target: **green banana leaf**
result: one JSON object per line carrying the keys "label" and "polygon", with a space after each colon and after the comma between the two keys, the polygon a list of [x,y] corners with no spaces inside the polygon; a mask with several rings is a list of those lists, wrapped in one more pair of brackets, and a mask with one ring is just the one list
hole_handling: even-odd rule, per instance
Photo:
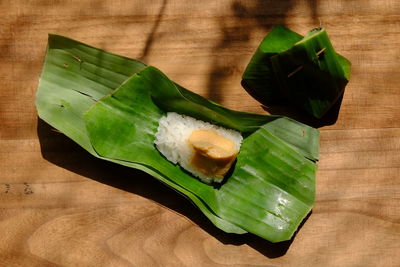
{"label": "green banana leaf", "polygon": [[136,163],[103,158],[94,150],[88,136],[85,123],[83,119],[83,114],[98,100],[111,92],[120,85],[130,76],[146,67],[142,62],[109,53],[74,40],[57,35],[49,35],[47,52],[36,96],[36,105],[39,117],[74,141],[94,156],[126,166],[141,170],[153,176],[172,188],[190,199],[205,215],[216,226],[225,232],[241,234],[246,233],[246,231],[220,218],[210,211],[208,207],[196,196],[184,188],[178,186],[168,179],[152,169]]}
{"label": "green banana leaf", "polygon": [[334,105],[343,93],[350,76],[350,62],[335,51],[324,28],[316,28],[307,33],[304,37],[282,26],[278,25],[265,37],[250,61],[242,77],[242,85],[252,96],[262,103],[267,105],[281,103],[285,101],[301,107],[315,117],[320,118]]}
{"label": "green banana leaf", "polygon": [[[190,199],[214,225],[226,232],[239,233],[251,232],[273,242],[289,240],[301,222],[311,209],[315,199],[315,177],[319,148],[319,131],[285,117],[263,115],[232,111],[191,92],[172,82],[162,73],[154,67],[148,67],[143,63],[106,52],[67,38],[50,34],[47,53],[37,93],[36,104],[39,117],[75,141],[94,156],[146,172]],[[203,183],[167,160],[158,152],[153,143],[159,118],[168,111],[173,111],[238,130],[244,135],[243,143],[235,165],[231,173],[219,187]]]}

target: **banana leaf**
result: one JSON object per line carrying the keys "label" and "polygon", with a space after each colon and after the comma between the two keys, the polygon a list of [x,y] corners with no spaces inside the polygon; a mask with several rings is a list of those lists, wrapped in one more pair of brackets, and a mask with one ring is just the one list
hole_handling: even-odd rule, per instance
{"label": "banana leaf", "polygon": [[95,151],[89,139],[83,115],[96,101],[110,93],[119,86],[131,75],[145,68],[145,64],[139,61],[112,54],[65,37],[57,35],[49,35],[47,52],[36,96],[36,105],[39,117],[74,141],[94,156],[129,167],[141,170],[151,175],[191,200],[215,226],[226,232],[240,234],[246,233],[246,231],[218,217],[196,196],[184,188],[180,187],[153,169],[137,163],[103,158]]}
{"label": "banana leaf", "polygon": [[[315,198],[315,178],[319,148],[319,132],[315,129],[285,117],[246,113],[229,110],[186,89],[169,80],[161,71],[138,61],[113,54],[61,36],[49,35],[48,49],[38,88],[36,102],[39,117],[66,135],[92,154],[97,157],[146,172],[190,199],[215,226],[226,232],[240,234],[248,232],[258,235],[272,242],[277,242],[290,239],[301,222],[311,209]],[[228,177],[218,186],[203,183],[167,160],[158,152],[153,143],[159,118],[169,111],[173,111],[237,130],[243,133],[244,139],[236,163]]]}
{"label": "banana leaf", "polygon": [[289,102],[302,108],[315,117],[320,118],[335,104],[343,93],[350,76],[350,62],[335,51],[324,28],[316,28],[307,33],[304,37],[282,26],[278,25],[265,37],[250,61],[242,77],[242,86],[257,100],[266,105]]}

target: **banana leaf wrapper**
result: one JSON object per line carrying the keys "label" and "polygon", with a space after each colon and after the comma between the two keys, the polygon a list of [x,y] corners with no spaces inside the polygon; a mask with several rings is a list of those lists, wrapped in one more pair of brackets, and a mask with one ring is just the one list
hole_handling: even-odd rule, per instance
{"label": "banana leaf wrapper", "polygon": [[325,29],[321,28],[312,29],[304,37],[282,26],[278,25],[265,37],[250,61],[242,77],[242,85],[254,98],[265,105],[278,104],[288,102],[301,108],[316,118],[322,118],[343,94],[345,87],[349,80],[351,63],[345,58],[336,53],[329,39]]}
{"label": "banana leaf wrapper", "polygon": [[[319,132],[315,129],[288,118],[279,116],[271,116],[233,111],[193,93],[170,80],[160,71],[139,61],[116,55],[58,35],[49,35],[47,52],[37,92],[36,105],[39,117],[74,141],[90,153],[99,158],[144,171],[188,198],[217,227],[226,232],[240,234],[248,232],[255,234],[272,242],[280,242],[291,238],[301,222],[312,208],[315,197],[315,179],[319,149]],[[221,185],[215,186],[206,184],[193,177],[179,166],[171,163],[160,154],[153,144],[158,125],[158,120],[169,110],[240,131],[244,137],[243,143],[235,165],[231,172]],[[127,177],[116,177],[116,179],[135,179]]]}

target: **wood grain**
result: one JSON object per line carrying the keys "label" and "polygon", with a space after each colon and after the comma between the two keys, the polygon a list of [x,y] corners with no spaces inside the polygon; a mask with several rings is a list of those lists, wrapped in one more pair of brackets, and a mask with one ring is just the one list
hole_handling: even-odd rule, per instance
{"label": "wood grain", "polygon": [[[288,266],[400,266],[400,90],[400,2],[395,0],[374,1],[370,0],[254,1],[72,1],[4,1],[0,2],[0,178],[0,266]],[[264,109],[240,87],[240,77],[249,59],[263,37],[275,24],[284,24],[301,33],[321,24],[327,29],[335,48],[352,62],[352,78],[346,89],[337,122],[321,127],[321,153],[317,181],[317,200],[313,211],[293,240],[279,244],[272,244],[252,235],[239,236],[226,234],[217,229],[189,202],[151,177],[140,172],[94,159],[68,139],[37,118],[34,99],[45,51],[48,33],[61,34],[122,55],[140,59],[161,69],[176,82],[202,95],[233,109],[262,113]]]}

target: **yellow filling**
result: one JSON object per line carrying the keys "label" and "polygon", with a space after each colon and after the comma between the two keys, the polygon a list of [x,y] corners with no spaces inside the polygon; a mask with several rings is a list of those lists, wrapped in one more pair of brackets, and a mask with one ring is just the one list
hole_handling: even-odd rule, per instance
{"label": "yellow filling", "polygon": [[234,143],[230,140],[220,135],[216,132],[212,130],[196,130],[191,133],[188,142],[194,150],[194,153],[189,163],[200,172],[208,176],[222,179],[229,170],[235,159],[238,153]]}

